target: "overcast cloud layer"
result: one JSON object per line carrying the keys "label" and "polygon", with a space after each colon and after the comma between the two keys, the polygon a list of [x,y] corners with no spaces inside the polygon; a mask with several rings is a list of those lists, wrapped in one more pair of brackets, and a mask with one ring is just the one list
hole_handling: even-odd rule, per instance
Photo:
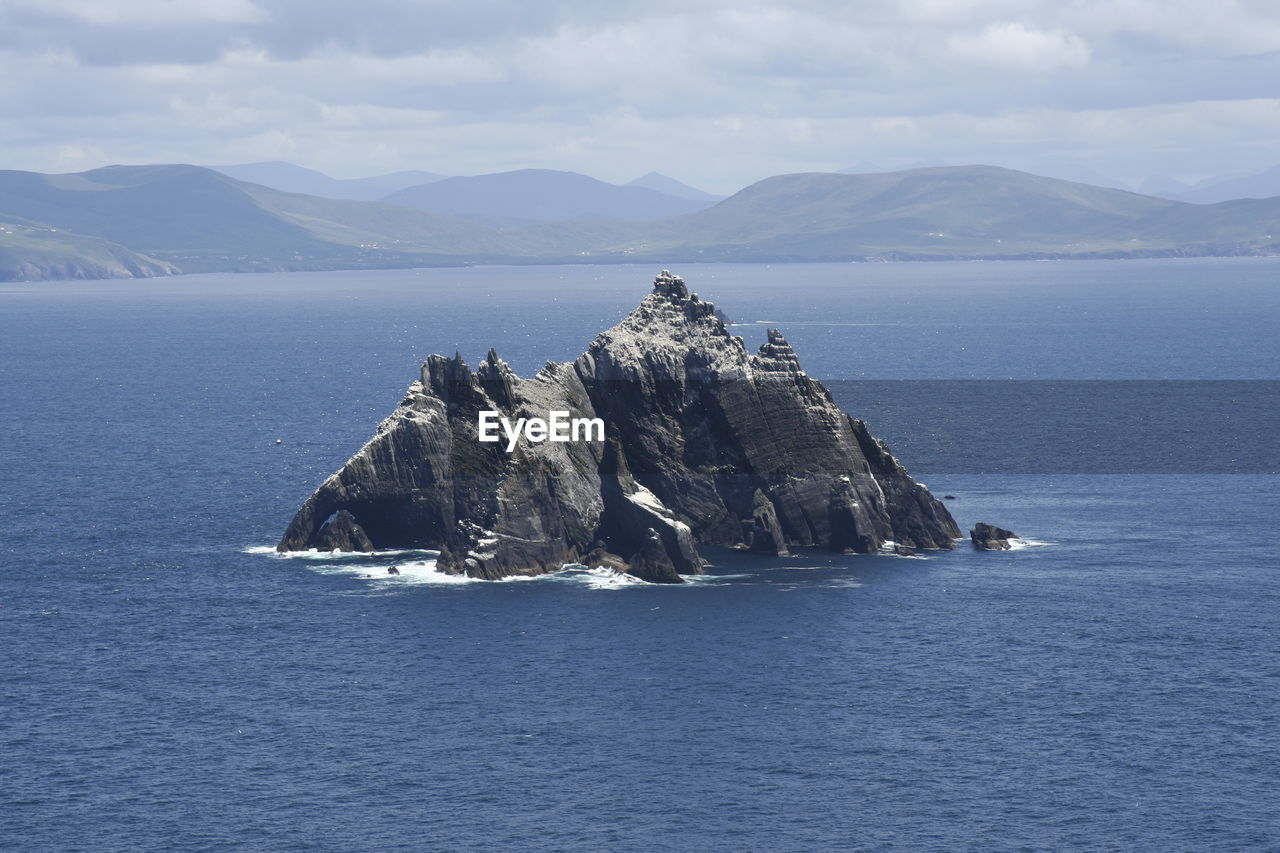
{"label": "overcast cloud layer", "polygon": [[1156,172],[1187,178],[1267,168],[1280,162],[1280,4],[1272,0],[1060,0],[927,0],[766,3],[481,0],[442,2],[291,0],[0,0],[0,117],[0,167],[71,172],[117,162],[235,163],[282,158],[345,178],[408,168],[464,175],[526,167],[567,168],[621,183],[653,168],[707,189],[727,192],[777,172],[840,170],[866,162],[891,167],[924,161],[991,163],[1035,170],[1093,170],[1134,182]]}

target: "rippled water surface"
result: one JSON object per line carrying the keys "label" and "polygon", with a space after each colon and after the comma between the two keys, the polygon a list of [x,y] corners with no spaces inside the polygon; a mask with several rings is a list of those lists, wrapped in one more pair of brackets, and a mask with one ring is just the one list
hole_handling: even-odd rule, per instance
{"label": "rippled water surface", "polygon": [[[655,270],[633,266],[189,277],[167,281],[0,285],[0,848],[19,850],[1225,850],[1279,848],[1280,568],[1274,549],[1280,478],[1262,473],[932,473],[926,479],[965,527],[990,520],[1039,543],[1009,553],[946,552],[911,558],[802,552],[778,561],[711,550],[709,574],[681,587],[644,585],[577,568],[539,579],[479,583],[435,574],[430,553],[275,556],[270,549],[303,498],[358,447],[397,402],[426,353],[459,349],[474,364],[491,343],[522,374],[575,354],[642,297]],[[721,305],[751,345],[779,325],[811,374],[826,379],[1280,379],[1280,261],[1258,260],[686,267],[690,287]],[[914,424],[900,399],[885,424]],[[1242,397],[1240,418],[1271,416]]]}

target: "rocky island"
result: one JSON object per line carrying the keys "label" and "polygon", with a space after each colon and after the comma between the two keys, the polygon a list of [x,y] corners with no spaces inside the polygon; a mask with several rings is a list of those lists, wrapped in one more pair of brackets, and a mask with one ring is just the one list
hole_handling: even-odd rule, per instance
{"label": "rocky island", "polygon": [[[311,548],[354,550],[406,548],[439,549],[438,569],[486,579],[551,572],[571,563],[611,567],[649,581],[677,583],[702,569],[698,546],[734,546],[769,555],[784,555],[790,547],[816,547],[851,553],[873,553],[891,542],[904,549],[951,549],[961,532],[946,508],[913,478],[864,423],[838,410],[826,388],[806,375],[787,340],[775,329],[754,356],[728,329],[711,304],[690,293],[682,279],[664,270],[640,305],[572,362],[548,364],[532,378],[518,377],[493,349],[474,372],[459,356],[430,356],[403,400],[367,443],[302,505],[277,547],[281,552]],[[602,423],[602,436],[585,429],[575,440],[546,434],[548,416],[563,415],[562,423]],[[521,441],[482,437],[480,425],[500,420],[525,426]]]}

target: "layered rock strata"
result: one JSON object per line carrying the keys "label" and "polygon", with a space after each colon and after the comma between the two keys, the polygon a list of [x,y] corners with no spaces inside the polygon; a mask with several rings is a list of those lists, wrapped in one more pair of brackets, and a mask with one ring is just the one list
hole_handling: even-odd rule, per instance
{"label": "layered rock strata", "polygon": [[[701,571],[700,545],[735,546],[779,556],[793,547],[815,547],[853,553],[875,552],[890,540],[908,548],[952,548],[960,531],[946,508],[915,480],[864,424],[837,409],[827,389],[805,374],[787,340],[775,329],[754,356],[717,316],[714,305],[689,292],[682,280],[664,270],[640,305],[571,363],[550,363],[532,378],[517,377],[492,349],[474,373],[460,357],[430,356],[397,410],[380,425],[374,437],[304,503],[277,546],[281,551],[330,546],[440,549],[439,569],[487,579],[554,571],[574,562],[608,565],[651,581],[674,582]],[[520,441],[509,454],[503,442],[479,442],[479,414],[494,411],[513,422],[559,411],[604,421],[604,441]]]}

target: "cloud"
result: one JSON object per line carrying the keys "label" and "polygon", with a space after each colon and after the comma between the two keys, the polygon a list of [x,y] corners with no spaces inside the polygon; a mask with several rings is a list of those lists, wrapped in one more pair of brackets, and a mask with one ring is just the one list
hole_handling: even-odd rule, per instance
{"label": "cloud", "polygon": [[267,18],[266,13],[251,0],[7,0],[6,5],[11,13],[29,18],[63,19],[96,26],[143,25],[149,27],[178,24],[218,24],[260,22]]}
{"label": "cloud", "polygon": [[1043,73],[1061,69],[1080,68],[1086,66],[1091,58],[1091,50],[1083,40],[1074,34],[1058,30],[1048,32],[1037,30],[1015,22],[1005,22],[990,25],[977,34],[959,34],[949,37],[947,44],[952,54],[966,62],[998,68]]}
{"label": "cloud", "polygon": [[1131,50],[1142,52],[1189,53],[1218,56],[1240,56],[1280,51],[1280,12],[1271,0],[1250,3],[1229,0],[1207,3],[1196,0],[1110,0],[1110,2],[1076,2],[1065,5],[1060,13],[1064,24],[1087,28]]}
{"label": "cloud", "polygon": [[[1266,0],[1058,0],[911,0],[739,2],[474,0],[467,2],[380,0],[10,0],[0,5],[0,74],[23,85],[0,88],[0,155],[10,167],[44,169],[96,166],[90,160],[228,162],[284,158],[347,176],[411,167],[459,174],[529,166],[570,168],[621,181],[655,168],[726,191],[774,172],[838,168],[869,159],[891,165],[917,160],[1028,163],[1046,157],[1093,161],[1100,171],[1156,168],[1185,173],[1235,158],[1272,166],[1264,142],[1275,137],[1273,80],[1280,79],[1280,10]],[[1134,152],[1161,151],[1148,163]]]}
{"label": "cloud", "polygon": [[897,6],[902,19],[915,24],[940,25],[962,25],[969,24],[976,20],[980,21],[989,16],[1000,18],[1026,8],[1028,4],[1014,0],[904,0]]}

